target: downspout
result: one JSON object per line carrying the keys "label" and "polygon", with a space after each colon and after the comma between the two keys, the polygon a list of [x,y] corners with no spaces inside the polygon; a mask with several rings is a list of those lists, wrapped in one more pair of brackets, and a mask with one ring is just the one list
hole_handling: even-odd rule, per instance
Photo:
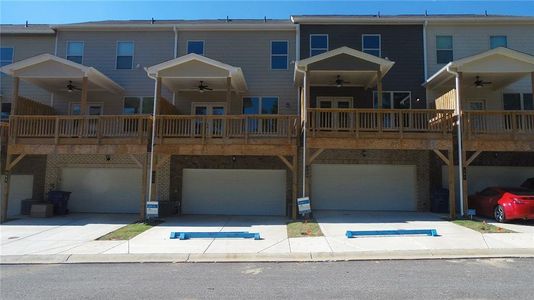
{"label": "downspout", "polygon": [[[157,77],[151,76],[147,69],[145,68],[147,72],[148,77],[155,81],[154,90],[153,116],[153,120],[151,138],[151,151],[149,167],[148,194],[148,201],[152,201],[152,189],[153,173],[154,151],[155,142],[156,126],[157,103],[158,99],[157,98]],[[146,215],[146,204],[145,206],[145,217]]]}
{"label": "downspout", "polygon": [[307,133],[307,99],[308,95],[306,87],[307,80],[306,72],[298,69],[298,67],[295,68],[296,71],[304,74],[303,90],[302,90],[304,102],[302,107],[302,111],[300,111],[301,116],[304,116],[302,124],[303,139],[302,172],[302,197],[306,197],[306,155]]}
{"label": "downspout", "polygon": [[[178,34],[176,25],[173,26],[174,36],[174,58],[177,58],[178,51],[177,46],[178,48]],[[173,91],[173,95],[172,104],[175,105],[176,99],[176,92]]]}
{"label": "downspout", "polygon": [[[460,203],[460,214],[463,218],[464,214],[464,204],[463,181],[463,142],[462,135],[463,129],[462,114],[460,96],[461,98],[460,87],[460,82],[459,73],[450,69],[450,65],[448,65],[446,69],[447,71],[455,76],[456,100],[456,109],[458,120],[458,170],[460,185],[459,183]],[[451,163],[451,167],[454,165]]]}
{"label": "downspout", "polygon": [[427,47],[427,31],[428,20],[425,20],[423,24],[423,47],[424,65],[424,70],[425,82],[428,78],[428,74]]}

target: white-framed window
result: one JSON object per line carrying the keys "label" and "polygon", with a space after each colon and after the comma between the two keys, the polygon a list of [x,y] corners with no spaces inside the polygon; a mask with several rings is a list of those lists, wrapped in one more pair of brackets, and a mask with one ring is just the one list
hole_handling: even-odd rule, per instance
{"label": "white-framed window", "polygon": [[242,98],[243,102],[242,109],[242,114],[278,114],[278,108],[279,98],[276,96],[266,96],[262,97],[256,96],[247,96]]}
{"label": "white-framed window", "polygon": [[[382,109],[411,109],[411,91],[382,91]],[[373,90],[373,107],[376,108],[378,107],[378,92]]]}
{"label": "white-framed window", "polygon": [[83,64],[84,48],[84,42],[82,41],[67,41],[66,58],[71,61],[81,64]]}
{"label": "white-framed window", "polygon": [[0,120],[1,120],[5,121],[8,120],[11,112],[11,103],[2,103],[1,105],[1,109]]}
{"label": "white-framed window", "polygon": [[507,36],[503,35],[498,35],[494,36],[490,36],[490,49],[493,49],[499,47],[507,47]]}
{"label": "white-framed window", "polygon": [[533,100],[532,93],[503,93],[503,110],[534,110],[534,104]]}
{"label": "white-framed window", "polygon": [[362,37],[362,52],[373,55],[379,57],[381,57],[381,35],[379,34],[363,34]]}
{"label": "white-framed window", "polygon": [[154,97],[144,97],[132,96],[124,97],[123,114],[127,115],[142,114],[153,114]]}
{"label": "white-framed window", "polygon": [[271,42],[271,70],[288,70],[289,58],[288,54],[289,52],[289,42],[286,40],[275,40]]}
{"label": "white-framed window", "polygon": [[486,110],[486,100],[484,99],[473,99],[471,100],[467,100],[468,107],[466,108],[469,110],[474,110],[478,111],[482,110]]}
{"label": "white-framed window", "polygon": [[328,51],[329,47],[329,41],[328,34],[310,34],[310,57],[319,54],[323,53]]}
{"label": "white-framed window", "polygon": [[438,64],[446,64],[452,61],[453,61],[453,37],[449,35],[439,35],[437,36],[436,37],[436,60]]}
{"label": "white-framed window", "polygon": [[[103,103],[95,103],[89,102],[88,105],[88,115],[103,115]],[[69,103],[69,114],[72,115],[80,115],[81,113],[81,103],[77,102],[73,102]]]}
{"label": "white-framed window", "polygon": [[128,41],[118,41],[117,43],[116,56],[116,69],[133,69],[134,47],[134,42]]}
{"label": "white-framed window", "polygon": [[205,42],[202,40],[188,40],[187,43],[187,54],[193,53],[204,56],[204,46]]}

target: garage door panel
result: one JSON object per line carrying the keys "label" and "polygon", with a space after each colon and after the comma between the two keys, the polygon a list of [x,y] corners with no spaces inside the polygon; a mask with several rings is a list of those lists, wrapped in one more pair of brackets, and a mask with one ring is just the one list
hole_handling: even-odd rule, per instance
{"label": "garage door panel", "polygon": [[286,170],[257,170],[243,169],[239,170],[209,169],[184,169],[182,187],[182,214],[211,214],[234,215],[285,215],[286,183]]}
{"label": "garage door panel", "polygon": [[412,165],[368,165],[314,164],[312,168],[312,209],[345,210],[399,210],[412,211],[416,210],[416,166]]}
{"label": "garage door panel", "polygon": [[70,191],[69,208],[70,212],[116,213],[138,213],[141,190],[141,178],[142,172],[140,169],[128,168],[63,168],[62,175],[61,189],[65,191]]}

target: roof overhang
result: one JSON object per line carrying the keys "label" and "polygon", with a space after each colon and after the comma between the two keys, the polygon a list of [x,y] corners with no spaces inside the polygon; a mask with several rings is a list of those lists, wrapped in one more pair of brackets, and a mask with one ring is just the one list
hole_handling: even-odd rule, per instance
{"label": "roof overhang", "polygon": [[337,24],[358,25],[376,24],[401,25],[420,25],[425,23],[446,24],[500,24],[534,24],[534,17],[528,16],[485,15],[454,15],[449,15],[301,15],[291,16],[291,21],[296,24],[316,24],[333,25]]}
{"label": "roof overhang", "polygon": [[74,86],[81,87],[83,78],[87,76],[88,82],[88,92],[110,92],[114,94],[121,94],[124,92],[123,88],[105,75],[94,68],[85,66],[50,54],[42,54],[1,67],[0,71],[14,77],[18,77],[22,80],[36,85],[51,92],[63,92],[68,91],[66,87],[70,80]]}
{"label": "roof overhang", "polygon": [[395,63],[389,60],[378,57],[347,47],[341,47],[336,49],[307,58],[296,62],[295,67],[294,79],[297,84],[301,85],[304,75],[307,70],[310,74],[310,85],[332,85],[331,82],[335,81],[337,76],[342,76],[344,81],[350,82],[349,85],[367,87],[375,86],[378,76],[378,70],[384,77]]}
{"label": "roof overhang", "polygon": [[163,85],[174,91],[178,91],[197,90],[200,81],[202,81],[215,91],[220,90],[226,90],[227,78],[230,78],[232,91],[243,92],[247,90],[247,85],[241,68],[232,66],[200,55],[192,53],[146,68],[149,77],[154,78],[161,77]]}
{"label": "roof overhang", "polygon": [[461,72],[463,77],[464,82],[470,83],[475,81],[478,75],[482,80],[492,82],[492,87],[494,90],[502,88],[534,72],[534,56],[517,51],[502,47],[498,47],[478,54],[460,59],[449,63],[429,78],[423,85],[430,89],[442,87],[449,87],[454,85],[454,73]]}

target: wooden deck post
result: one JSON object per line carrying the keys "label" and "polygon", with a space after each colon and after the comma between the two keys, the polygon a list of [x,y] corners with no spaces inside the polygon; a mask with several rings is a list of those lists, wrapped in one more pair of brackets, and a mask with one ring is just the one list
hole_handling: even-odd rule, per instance
{"label": "wooden deck post", "polygon": [[454,158],[454,151],[452,146],[448,151],[448,180],[449,198],[449,202],[450,218],[452,219],[456,219],[456,195],[455,191]]}
{"label": "wooden deck post", "polygon": [[383,103],[383,99],[382,80],[382,74],[381,70],[378,70],[377,73],[377,98],[378,96],[377,103],[377,107],[378,109],[382,109]]}
{"label": "wooden deck post", "polygon": [[17,108],[19,100],[18,101],[19,95],[19,89],[20,81],[19,77],[14,77],[13,82],[13,95],[11,109],[11,115],[16,115],[17,113]]}
{"label": "wooden deck post", "polygon": [[7,219],[8,201],[10,185],[11,177],[11,176],[9,168],[10,163],[11,165],[12,155],[8,154],[6,158],[6,170],[5,177],[0,184],[3,186],[2,193],[0,209],[1,210],[0,215],[0,223],[4,223]]}
{"label": "wooden deck post", "polygon": [[140,200],[140,220],[144,220],[146,217],[146,202],[148,178],[148,153],[142,155],[145,157],[143,158],[142,169],[141,197]]}
{"label": "wooden deck post", "polygon": [[86,77],[84,76],[82,81],[81,100],[80,107],[81,115],[85,115],[89,114],[87,99],[88,89],[88,77]]}
{"label": "wooden deck post", "polygon": [[463,198],[463,213],[464,217],[467,213],[468,209],[468,195],[469,195],[468,191],[467,172],[468,164],[466,159],[466,155],[467,155],[466,151],[462,151],[461,158],[463,162],[462,178],[461,179]]}
{"label": "wooden deck post", "polygon": [[231,77],[227,77],[226,80],[226,105],[225,114],[229,114],[230,107],[231,103]]}
{"label": "wooden deck post", "polygon": [[533,96],[534,94],[534,72],[532,72],[531,75],[531,92]]}
{"label": "wooden deck post", "polygon": [[309,150],[307,146],[307,134],[309,130],[309,122],[308,109],[311,105],[310,89],[310,73],[306,69],[304,77],[304,103],[303,107],[304,111],[302,113],[304,117],[303,124],[303,155],[302,168],[303,166],[302,174],[302,178],[303,182],[302,187],[302,194],[304,198],[307,194],[309,197],[310,187],[310,181],[309,166],[308,162]]}

